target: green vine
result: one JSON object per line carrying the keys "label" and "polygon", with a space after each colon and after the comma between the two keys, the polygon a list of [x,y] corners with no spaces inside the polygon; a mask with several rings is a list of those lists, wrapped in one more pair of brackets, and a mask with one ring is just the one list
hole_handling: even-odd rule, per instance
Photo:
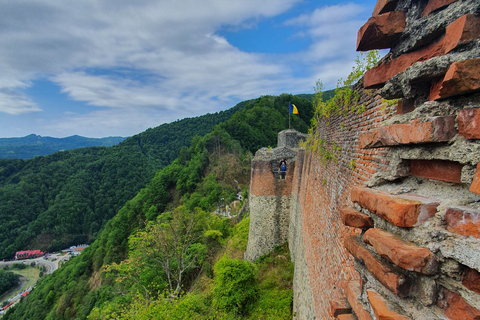
{"label": "green vine", "polygon": [[[355,65],[352,69],[352,72],[347,76],[346,80],[340,79],[337,83],[334,96],[327,101],[323,101],[323,84],[321,80],[317,81],[314,88],[315,93],[313,101],[314,109],[314,116],[312,119],[307,140],[302,146],[309,151],[314,151],[319,155],[320,159],[327,161],[333,160],[337,163],[341,149],[334,140],[329,149],[326,141],[320,138],[317,128],[321,120],[325,119],[329,125],[328,119],[333,116],[338,115],[348,116],[349,112],[354,112],[358,114],[363,113],[366,109],[365,103],[359,104],[360,96],[358,91],[353,89],[354,85],[363,77],[364,73],[375,65],[379,59],[379,54],[377,50],[373,50],[366,53],[362,53],[356,58]],[[343,129],[344,125],[340,123],[340,128]]]}

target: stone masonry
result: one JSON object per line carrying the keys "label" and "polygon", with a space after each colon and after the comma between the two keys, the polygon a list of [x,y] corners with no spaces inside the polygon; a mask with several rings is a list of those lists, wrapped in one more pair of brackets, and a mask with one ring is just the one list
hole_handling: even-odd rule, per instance
{"label": "stone masonry", "polygon": [[[287,241],[288,235],[290,203],[291,199],[291,188],[296,157],[299,142],[305,135],[292,129],[288,129],[279,133],[278,138],[278,147],[273,149],[263,148],[257,151],[252,162],[250,194],[250,230],[246,253],[244,257],[246,260],[253,261],[257,259],[261,256],[271,251],[274,247]],[[286,160],[287,164],[287,170],[285,179],[281,179],[280,170],[280,162],[282,158]]]}
{"label": "stone masonry", "polygon": [[[284,148],[290,163],[286,180],[276,180],[273,170],[277,150],[260,149],[252,163],[250,237],[245,257],[254,260],[288,238],[292,259],[295,263],[293,308],[296,319],[445,319],[480,320],[480,0],[378,0],[372,15],[358,33],[358,51],[389,47],[390,51],[356,86],[360,99],[358,103],[366,106],[363,112],[344,111],[320,121],[316,134],[330,152],[335,153],[337,161],[327,161],[315,152]],[[388,104],[384,99],[398,99]]]}

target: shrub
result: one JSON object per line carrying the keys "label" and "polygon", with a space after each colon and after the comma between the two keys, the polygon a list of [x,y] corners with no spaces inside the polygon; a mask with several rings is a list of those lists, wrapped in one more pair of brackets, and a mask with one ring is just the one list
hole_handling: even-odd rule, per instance
{"label": "shrub", "polygon": [[250,262],[238,259],[228,259],[225,255],[215,264],[215,287],[213,290],[213,304],[217,307],[228,311],[232,311],[238,314],[245,314],[254,302],[257,296],[257,291],[256,270],[254,265]]}

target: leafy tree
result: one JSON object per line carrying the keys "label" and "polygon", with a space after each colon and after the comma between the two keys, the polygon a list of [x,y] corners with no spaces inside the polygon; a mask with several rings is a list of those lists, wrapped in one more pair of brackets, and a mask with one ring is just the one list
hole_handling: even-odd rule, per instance
{"label": "leafy tree", "polygon": [[213,291],[214,299],[213,304],[220,308],[241,314],[245,314],[249,307],[254,303],[257,296],[258,288],[256,277],[256,270],[254,265],[248,261],[239,259],[229,259],[224,255],[215,266],[215,287]]}

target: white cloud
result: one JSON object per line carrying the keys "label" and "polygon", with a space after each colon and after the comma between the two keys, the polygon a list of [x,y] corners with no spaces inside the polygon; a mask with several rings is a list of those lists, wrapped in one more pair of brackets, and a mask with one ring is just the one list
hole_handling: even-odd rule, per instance
{"label": "white cloud", "polygon": [[[262,18],[275,16],[285,12],[301,0],[228,1],[220,0],[139,0],[134,2],[125,0],[87,0],[77,1],[29,0],[1,1],[0,19],[0,71],[0,113],[19,114],[41,110],[23,91],[35,79],[48,79],[59,85],[62,92],[73,100],[82,101],[99,108],[89,114],[65,114],[60,124],[50,124],[49,128],[58,132],[78,125],[91,132],[96,125],[99,132],[117,127],[116,135],[132,134],[143,130],[142,125],[154,126],[161,123],[231,107],[235,102],[266,94],[309,91],[313,86],[317,76],[333,83],[334,71],[324,65],[338,66],[339,77],[343,75],[344,66],[353,63],[356,33],[363,20],[355,20],[364,7],[354,4],[327,6],[290,20],[285,24],[299,27],[298,36],[308,37],[313,44],[303,52],[287,55],[271,55],[242,52],[216,33],[224,27],[241,28],[250,27]],[[305,69],[303,76],[292,77],[293,70]]]}

